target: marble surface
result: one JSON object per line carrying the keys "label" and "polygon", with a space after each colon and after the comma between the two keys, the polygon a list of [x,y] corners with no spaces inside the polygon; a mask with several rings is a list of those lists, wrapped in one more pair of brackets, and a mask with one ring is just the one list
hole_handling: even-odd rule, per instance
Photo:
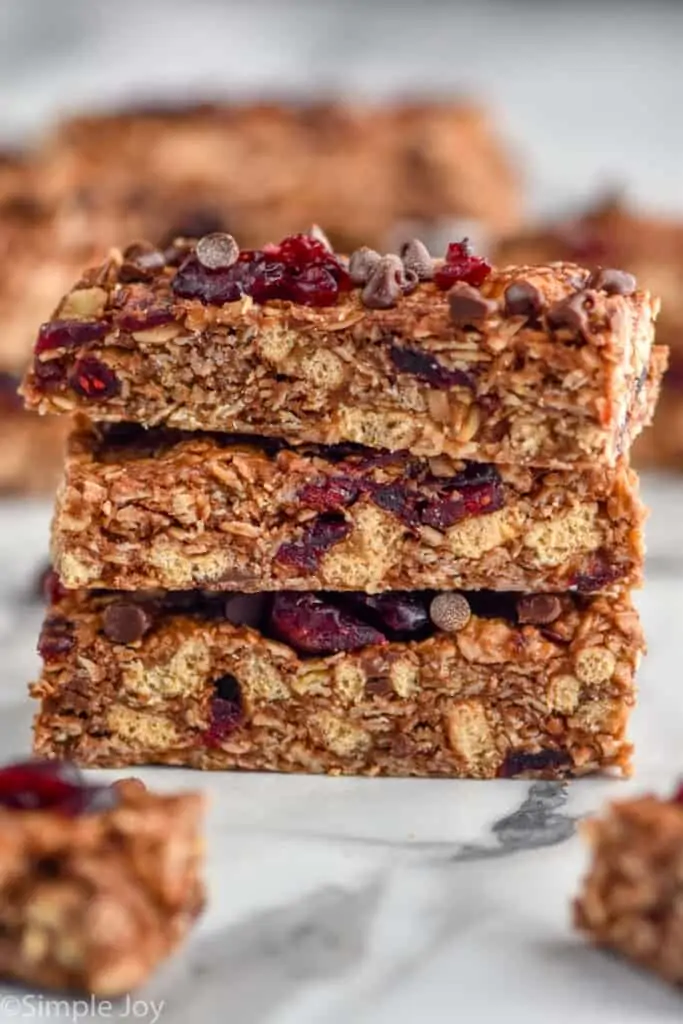
{"label": "marble surface", "polygon": [[[104,1009],[81,1002],[55,1005],[20,990],[0,989],[0,1024],[14,1020],[96,1021],[103,1018],[184,1024],[192,1017],[208,1024],[229,1019],[244,1024],[432,1024],[468,1022],[619,1024],[680,1021],[681,997],[655,981],[589,948],[571,931],[568,906],[586,862],[576,823],[610,799],[650,788],[666,792],[683,766],[683,694],[680,683],[678,637],[683,611],[683,531],[677,511],[683,500],[683,483],[651,477],[644,486],[653,511],[650,523],[651,572],[639,600],[651,649],[641,672],[641,698],[632,729],[637,746],[636,775],[628,783],[597,778],[565,785],[554,783],[342,779],[194,773],[153,768],[140,773],[148,783],[165,790],[201,787],[211,799],[208,827],[209,906],[186,947],[131,1002]],[[38,667],[33,651],[42,611],[28,598],[29,585],[44,552],[49,510],[45,505],[6,502],[0,506],[0,646],[2,652],[0,746],[3,757],[28,752],[31,711],[24,687]]]}

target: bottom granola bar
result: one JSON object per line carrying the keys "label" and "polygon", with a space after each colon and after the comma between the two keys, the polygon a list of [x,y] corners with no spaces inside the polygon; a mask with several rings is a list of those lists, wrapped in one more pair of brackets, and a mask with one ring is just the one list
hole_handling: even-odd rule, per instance
{"label": "bottom granola bar", "polygon": [[140,781],[131,779],[111,785],[87,785],[74,765],[32,761],[0,768],[0,976],[33,986],[94,993],[99,996],[117,996],[136,988],[185,936],[205,901],[200,877],[202,800],[198,794],[159,795],[148,792]]}
{"label": "bottom granola bar", "polygon": [[592,863],[575,906],[575,923],[596,945],[614,950],[676,984],[683,984],[683,904],[680,897],[683,856],[683,792],[679,791],[671,800],[647,796],[613,805],[602,819],[588,822],[586,831],[593,850]]}
{"label": "bottom granola bar", "polygon": [[102,766],[162,763],[211,769],[230,768],[358,774],[481,777],[537,775],[550,778],[610,769],[628,773],[630,749],[624,733],[634,697],[633,679],[643,642],[639,622],[627,596],[519,595],[481,591],[467,594],[416,592],[379,595],[284,593],[269,596],[155,592],[144,594],[64,592],[58,588],[39,641],[45,669],[31,692],[43,702],[35,724],[35,751],[42,755]]}

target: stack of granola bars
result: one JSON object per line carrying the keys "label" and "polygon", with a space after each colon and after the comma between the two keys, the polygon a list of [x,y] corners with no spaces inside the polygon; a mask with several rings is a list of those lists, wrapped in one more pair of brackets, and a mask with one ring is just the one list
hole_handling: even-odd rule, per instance
{"label": "stack of granola bars", "polygon": [[150,763],[313,772],[480,777],[536,775],[550,777],[629,767],[627,724],[643,637],[629,591],[642,581],[642,507],[628,457],[630,444],[651,417],[667,355],[652,339],[658,304],[626,273],[560,264],[495,270],[459,242],[436,261],[415,238],[396,255],[360,248],[346,262],[321,237],[293,236],[258,251],[240,251],[233,237],[219,232],[161,253],[150,246],[135,245],[85,275],[41,329],[24,390],[28,405],[44,413],[77,414],[53,526],[54,586],[40,644],[45,669],[32,692],[40,699],[35,752],[103,767]]}

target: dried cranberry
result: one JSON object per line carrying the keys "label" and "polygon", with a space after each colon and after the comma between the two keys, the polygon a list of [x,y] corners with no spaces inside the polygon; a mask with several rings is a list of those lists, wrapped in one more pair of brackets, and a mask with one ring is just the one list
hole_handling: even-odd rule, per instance
{"label": "dried cranberry", "polygon": [[548,748],[537,752],[517,751],[509,751],[499,771],[500,776],[508,778],[531,772],[536,772],[550,776],[561,774],[572,765],[572,760],[568,753],[562,750]]}
{"label": "dried cranberry", "polygon": [[326,306],[336,303],[339,292],[350,289],[351,283],[347,272],[335,255],[329,252],[320,242],[306,235],[295,235],[285,239],[278,245],[266,245],[263,250],[243,251],[236,262],[227,269],[212,270],[202,266],[194,255],[190,255],[180,267],[172,286],[175,293],[183,298],[196,298],[206,303],[220,304],[235,301],[244,295],[249,295],[259,303],[279,299],[312,306]]}
{"label": "dried cranberry", "polygon": [[243,711],[240,687],[236,678],[229,673],[214,682],[214,695],[211,701],[211,716],[209,728],[204,735],[204,740],[207,746],[214,747],[220,746],[224,739],[233,732],[243,722]]}
{"label": "dried cranberry", "polygon": [[448,496],[430,498],[428,502],[420,511],[420,520],[424,525],[428,525],[440,530],[448,529],[467,515],[463,498],[455,498]]}
{"label": "dried cranberry", "polygon": [[15,375],[4,371],[0,371],[0,407],[3,411],[8,412],[20,410],[23,404],[17,390],[21,380]]}
{"label": "dried cranberry", "polygon": [[70,380],[71,388],[84,397],[93,400],[106,399],[112,397],[120,392],[120,382],[112,370],[95,357],[87,356],[76,361]]}
{"label": "dried cranberry", "polygon": [[427,600],[420,593],[389,592],[377,595],[357,594],[352,599],[354,605],[371,613],[375,621],[393,634],[410,635],[424,632],[430,629],[430,620]]}
{"label": "dried cranberry", "polygon": [[435,284],[443,290],[449,290],[456,283],[462,281],[476,287],[481,286],[491,272],[492,267],[484,258],[472,255],[468,239],[464,240],[458,243],[452,243],[448,245],[445,261],[436,271],[434,277]]}
{"label": "dried cranberry", "polygon": [[172,305],[168,303],[155,303],[151,299],[137,298],[126,303],[117,319],[117,326],[124,331],[132,331],[143,330],[173,322],[175,318]]}
{"label": "dried cranberry", "polygon": [[470,373],[459,369],[450,370],[439,363],[435,356],[409,348],[392,345],[389,352],[392,363],[399,372],[412,375],[436,388],[447,389],[457,386],[467,387],[473,390],[477,387],[474,378]]}
{"label": "dried cranberry", "polygon": [[36,592],[48,603],[52,604],[56,603],[64,597],[68,592],[63,586],[57,574],[49,563],[41,571],[36,582]]}
{"label": "dried cranberry", "polygon": [[570,580],[570,585],[576,588],[581,593],[590,593],[598,591],[616,581],[624,575],[624,566],[611,563],[608,556],[605,552],[598,552],[591,558],[589,566],[584,571],[574,574]]}
{"label": "dried cranberry", "polygon": [[61,348],[73,348],[103,337],[109,329],[109,324],[101,320],[62,320],[58,319],[43,324],[39,330],[38,338],[35,345],[35,353],[39,354],[45,351]]}
{"label": "dried cranberry", "polygon": [[683,782],[677,788],[672,798],[672,802],[681,803],[683,804]]}
{"label": "dried cranberry", "polygon": [[342,517],[321,516],[307,527],[299,540],[281,544],[275,556],[277,562],[304,572],[312,572],[316,570],[322,557],[327,550],[344,539],[348,535],[352,528]]}
{"label": "dried cranberry", "polygon": [[349,506],[356,500],[359,492],[359,486],[348,477],[338,476],[322,478],[319,483],[313,482],[304,485],[298,492],[296,496],[297,502],[306,507],[315,509],[322,512],[331,511]]}
{"label": "dried cranberry", "polygon": [[368,484],[368,490],[371,500],[379,507],[393,514],[408,526],[414,526],[418,520],[418,516],[416,508],[416,495],[408,489],[405,482],[398,481],[390,484]]}
{"label": "dried cranberry", "polygon": [[37,380],[39,381],[42,388],[46,389],[59,386],[64,382],[66,375],[66,366],[64,361],[60,358],[43,361],[36,356],[33,362],[33,372]]}
{"label": "dried cranberry", "polygon": [[66,654],[72,649],[75,643],[74,630],[74,624],[62,616],[49,616],[44,622],[40,634],[38,644],[38,652],[43,659],[48,662],[57,659]]}
{"label": "dried cranberry", "polygon": [[117,790],[110,786],[86,786],[77,767],[65,762],[49,761],[27,761],[13,764],[0,769],[0,805],[8,809],[26,811],[40,810],[57,812],[68,816],[109,810],[116,806],[118,799]]}
{"label": "dried cranberry", "polygon": [[298,652],[314,654],[330,654],[342,651],[355,651],[367,646],[384,644],[388,641],[382,633],[353,615],[311,593],[280,592],[275,596],[271,612],[271,626],[276,636]]}

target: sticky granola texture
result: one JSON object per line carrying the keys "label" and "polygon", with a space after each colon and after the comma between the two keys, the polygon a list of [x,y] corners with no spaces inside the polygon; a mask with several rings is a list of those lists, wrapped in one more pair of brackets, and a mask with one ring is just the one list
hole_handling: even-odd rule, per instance
{"label": "sticky granola texture", "polygon": [[[81,424],[73,434],[53,525],[52,561],[65,587],[137,590],[157,587],[172,590],[204,586],[219,590],[335,589],[344,590],[476,589],[490,587],[520,591],[601,590],[641,582],[643,558],[642,509],[634,474],[626,467],[568,472],[480,466],[442,456],[429,459],[350,448],[294,448],[264,439],[184,434],[166,430],[109,429]],[[302,552],[317,523],[335,515],[347,528],[317,561],[282,557],[296,544]]]}
{"label": "sticky granola texture", "polygon": [[683,347],[683,303],[679,285],[683,263],[683,222],[646,215],[631,208],[618,197],[610,197],[576,217],[511,236],[499,244],[495,256],[500,265],[543,262],[554,260],[575,260],[587,266],[605,266],[620,267],[634,274],[640,283],[662,298],[662,311],[657,323],[657,341],[671,348],[671,370],[665,377],[654,423],[634,444],[633,461],[638,466],[666,466],[677,468],[683,467]]}
{"label": "sticky granola texture", "polygon": [[71,594],[65,596],[50,610],[51,637],[41,678],[31,692],[41,703],[35,731],[35,752],[46,757],[69,757],[84,765],[117,766],[145,763],[177,764],[209,769],[226,768],[346,774],[474,777],[579,775],[599,770],[630,771],[630,747],[624,733],[634,697],[633,678],[643,641],[637,617],[627,597],[560,598],[561,614],[548,626],[521,625],[511,618],[474,613],[459,633],[436,632],[423,641],[386,643],[320,657],[301,657],[288,645],[269,638],[259,629],[234,625],[220,615],[161,608],[144,634],[128,644],[109,641],[103,629],[107,606],[131,595]]}
{"label": "sticky granola texture", "polygon": [[[429,456],[442,454],[479,461],[564,468],[584,464],[612,465],[651,417],[666,359],[666,351],[651,347],[658,302],[642,291],[629,296],[586,290],[581,330],[504,314],[503,297],[510,284],[533,283],[548,310],[585,287],[588,273],[575,266],[519,267],[491,273],[480,289],[493,310],[484,323],[460,328],[451,319],[448,294],[430,282],[422,283],[390,309],[370,309],[362,303],[359,288],[341,294],[335,304],[321,309],[278,300],[258,306],[250,297],[213,306],[173,295],[174,268],[159,270],[152,282],[126,286],[119,281],[120,257],[116,257],[88,274],[60,305],[27,377],[24,391],[29,406],[43,412],[86,411],[93,420],[130,420],[150,426],[161,424],[188,430],[234,431],[278,436],[295,443],[353,443]],[[419,366],[411,356],[410,368],[394,354],[408,349],[418,353]],[[143,327],[141,309],[156,326]],[[58,343],[64,320],[68,337]],[[132,317],[141,329],[127,329]]]}
{"label": "sticky granola texture", "polygon": [[683,984],[683,911],[679,898],[681,865],[683,858],[683,810],[680,803],[649,796],[613,805],[603,818],[589,823],[585,831],[592,848],[592,862],[575,905],[575,923],[596,945],[613,950],[675,984]]}
{"label": "sticky granola texture", "polygon": [[202,808],[199,796],[154,796],[140,787],[122,785],[119,805],[111,811],[72,818],[49,812],[0,811],[0,971],[3,976],[31,986],[93,993],[102,997],[118,996],[139,986],[185,935],[203,905],[203,891],[199,875],[201,852],[199,831]]}

